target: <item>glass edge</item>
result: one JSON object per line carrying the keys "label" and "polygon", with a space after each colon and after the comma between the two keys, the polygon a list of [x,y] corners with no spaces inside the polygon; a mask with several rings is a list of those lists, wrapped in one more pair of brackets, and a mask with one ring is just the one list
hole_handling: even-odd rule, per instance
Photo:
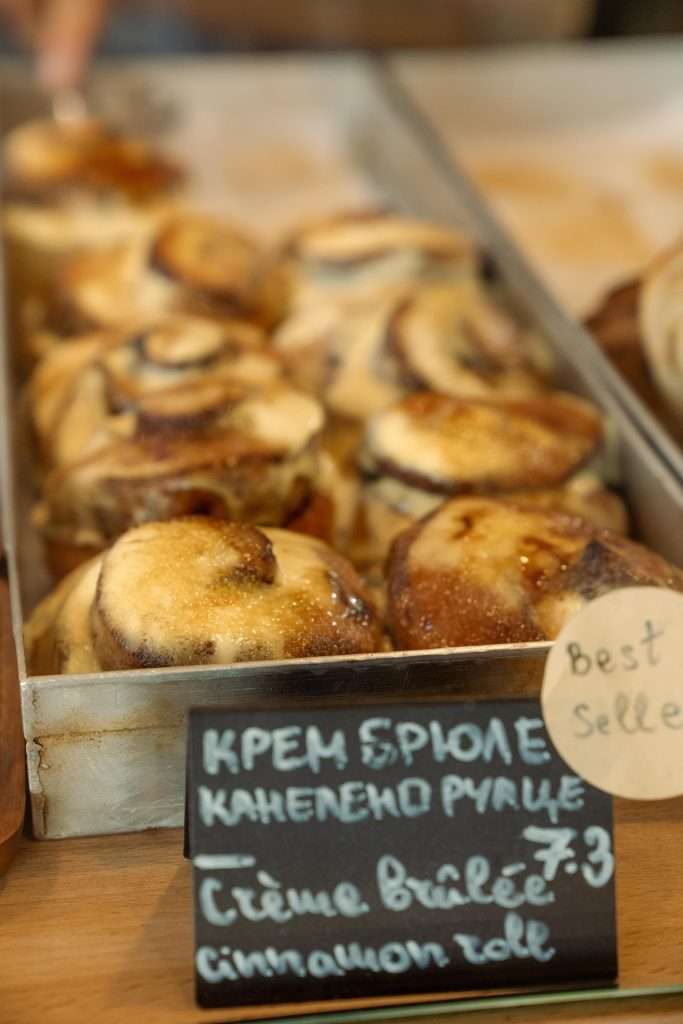
{"label": "glass edge", "polygon": [[[621,989],[617,987],[589,989],[575,989],[551,992],[469,998],[368,1008],[337,1012],[319,1012],[282,1018],[289,1024],[345,1024],[349,1022],[397,1020],[471,1012],[522,1008],[596,1001],[609,1001],[642,998],[662,998],[683,993],[683,984],[679,985]],[[270,1020],[278,1018],[252,1018],[249,1024],[258,1024],[259,1020]]]}

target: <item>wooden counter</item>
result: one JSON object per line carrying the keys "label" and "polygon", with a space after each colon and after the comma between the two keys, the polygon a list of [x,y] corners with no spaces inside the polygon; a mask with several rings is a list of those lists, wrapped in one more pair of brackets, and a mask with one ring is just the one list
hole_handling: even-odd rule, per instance
{"label": "wooden counter", "polygon": [[[0,882],[0,1023],[5,1024],[71,1024],[75,1021],[193,1024],[259,1016],[256,1008],[239,1015],[198,1009],[193,1001],[190,868],[182,856],[182,833],[172,830],[119,836],[44,842],[23,839],[11,870]],[[617,809],[619,947],[622,988],[672,986],[683,981],[683,887],[680,883],[678,842],[683,823],[683,800],[646,807],[646,823],[640,805],[623,805]],[[673,996],[491,1011],[458,1013],[457,1021],[493,1024],[552,1021],[581,1024],[599,1017],[624,1024],[682,1021],[683,994]]]}

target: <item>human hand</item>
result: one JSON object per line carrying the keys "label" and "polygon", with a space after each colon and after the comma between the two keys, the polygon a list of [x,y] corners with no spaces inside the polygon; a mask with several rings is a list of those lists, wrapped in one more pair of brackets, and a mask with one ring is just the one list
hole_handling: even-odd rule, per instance
{"label": "human hand", "polygon": [[77,86],[83,77],[110,4],[110,0],[0,0],[0,15],[9,21],[17,35],[35,53],[37,74],[41,83],[51,90],[67,89]]}

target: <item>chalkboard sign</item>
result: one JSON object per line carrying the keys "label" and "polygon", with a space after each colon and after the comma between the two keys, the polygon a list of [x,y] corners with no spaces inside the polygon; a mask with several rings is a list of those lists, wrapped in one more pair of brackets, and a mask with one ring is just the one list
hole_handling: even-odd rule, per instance
{"label": "chalkboard sign", "polygon": [[604,982],[616,976],[611,799],[574,776],[552,748],[535,700],[464,703],[359,705],[345,708],[262,710],[195,709],[190,713],[188,790],[190,841],[194,877],[197,999],[205,1007],[439,992],[509,986]]}

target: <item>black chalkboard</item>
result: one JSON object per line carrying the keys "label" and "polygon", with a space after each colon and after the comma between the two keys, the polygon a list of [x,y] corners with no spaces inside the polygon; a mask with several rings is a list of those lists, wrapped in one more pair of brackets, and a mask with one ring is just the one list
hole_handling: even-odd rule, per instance
{"label": "black chalkboard", "polygon": [[536,701],[510,700],[469,703],[398,704],[276,710],[193,709],[190,714],[188,787],[190,844],[194,872],[197,1000],[205,1007],[350,998],[515,986],[605,983],[617,975],[611,799],[578,779],[551,747]]}

